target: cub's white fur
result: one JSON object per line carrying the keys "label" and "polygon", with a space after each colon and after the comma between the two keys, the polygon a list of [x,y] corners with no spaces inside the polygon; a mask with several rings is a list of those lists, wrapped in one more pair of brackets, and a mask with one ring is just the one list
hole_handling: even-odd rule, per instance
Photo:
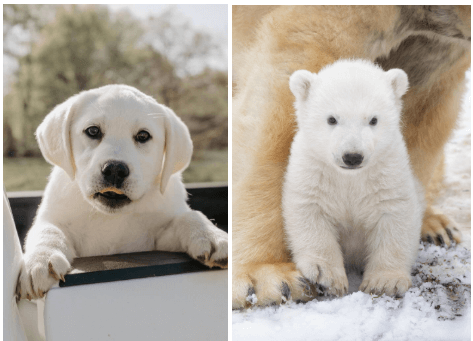
{"label": "cub's white fur", "polygon": [[[81,93],[60,104],[49,114],[38,128],[36,134],[43,155],[54,167],[33,225],[26,238],[24,260],[18,288],[21,297],[28,298],[42,297],[48,289],[68,272],[72,258],[152,250],[182,251],[210,266],[226,267],[227,251],[227,234],[214,226],[202,213],[190,210],[186,202],[187,194],[181,179],[181,173],[189,164],[192,153],[192,142],[187,128],[171,109],[159,104],[152,98],[131,87],[122,85],[110,85]],[[116,187],[104,180],[104,168],[111,160],[128,166],[129,175]],[[116,205],[99,194],[111,187],[110,195],[123,193],[129,200]],[[91,138],[86,132],[89,127],[99,127],[102,138]],[[144,131],[152,137],[142,144],[137,139],[137,134]]]}
{"label": "cub's white fur", "polygon": [[407,74],[398,68],[385,72],[367,60],[340,60],[315,74],[302,70],[297,71],[290,77],[290,88],[296,98],[295,104],[298,128],[292,147],[283,190],[283,210],[288,246],[297,267],[308,280],[326,287],[329,293],[340,295],[347,293],[348,285],[345,267],[361,268],[364,272],[360,291],[402,295],[411,285],[410,271],[417,254],[423,213],[422,190],[411,168],[407,151],[400,128],[401,98],[408,88]]}

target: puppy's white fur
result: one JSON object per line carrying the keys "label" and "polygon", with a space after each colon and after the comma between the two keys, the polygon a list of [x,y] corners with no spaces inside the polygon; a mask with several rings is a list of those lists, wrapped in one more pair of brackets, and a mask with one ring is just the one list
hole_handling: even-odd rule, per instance
{"label": "puppy's white fur", "polygon": [[[407,151],[400,128],[401,98],[408,88],[407,76],[402,70],[394,69],[385,72],[370,62],[361,60],[340,60],[315,74],[302,70],[297,71],[290,77],[290,88],[296,98],[295,104],[298,128],[292,147],[283,189],[283,212],[288,246],[297,267],[306,278],[327,288],[329,293],[340,295],[347,293],[348,285],[345,266],[364,269],[363,281],[360,287],[361,291],[391,294],[403,294],[411,284],[410,271],[417,253],[424,207],[422,189],[411,168]],[[355,169],[347,169],[342,156],[355,153],[363,156],[363,162]],[[338,122],[332,125],[327,122],[331,116]]]}
{"label": "puppy's white fur", "polygon": [[[180,174],[189,164],[192,153],[192,142],[187,128],[171,109],[159,104],[152,98],[131,87],[122,85],[110,85],[84,92],[72,97],[54,109],[37,129],[37,138],[43,155],[54,167],[33,225],[27,236],[25,245],[24,266],[20,276],[19,289],[21,297],[32,298],[40,297],[69,270],[72,258],[131,252],[157,250],[185,252],[209,266],[226,267],[227,251],[227,234],[214,226],[202,213],[190,210],[186,202],[187,196]],[[103,182],[102,166],[109,160],[121,161],[129,167],[129,174],[120,190],[132,201],[128,204],[120,207],[109,206],[98,200],[96,194],[107,187]],[[84,131],[91,126],[99,126],[103,134],[101,139],[91,139]],[[145,144],[137,142],[134,136],[144,130],[152,136]]]}

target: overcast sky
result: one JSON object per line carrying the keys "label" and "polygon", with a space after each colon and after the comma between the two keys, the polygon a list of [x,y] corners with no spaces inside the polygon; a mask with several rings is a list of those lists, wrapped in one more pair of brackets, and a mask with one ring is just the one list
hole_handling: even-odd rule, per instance
{"label": "overcast sky", "polygon": [[116,5],[107,5],[114,11],[118,11],[124,9],[128,9],[135,17],[145,19],[151,16],[157,16],[169,8],[172,7],[187,20],[191,23],[191,26],[198,30],[202,30],[215,37],[217,42],[221,44],[224,53],[222,57],[210,59],[213,68],[221,70],[228,70],[228,5],[165,5],[126,5],[118,4]]}
{"label": "overcast sky", "polygon": [[190,20],[193,26],[197,28],[206,30],[222,36],[227,40],[228,34],[228,5],[124,5],[118,4],[120,5],[107,5],[113,10],[128,8],[136,17],[145,19],[150,16],[156,16],[160,14],[171,6],[175,8],[183,15]]}

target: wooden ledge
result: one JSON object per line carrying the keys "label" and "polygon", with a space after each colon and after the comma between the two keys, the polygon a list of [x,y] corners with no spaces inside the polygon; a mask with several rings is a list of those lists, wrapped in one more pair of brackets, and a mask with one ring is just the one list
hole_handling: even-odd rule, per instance
{"label": "wooden ledge", "polygon": [[146,252],[122,254],[103,256],[77,258],[72,262],[73,271],[65,276],[65,282],[59,281],[59,287],[67,287],[79,285],[101,283],[151,277],[173,275],[186,273],[197,272],[220,270],[219,268],[210,268],[192,259],[186,253],[179,253],[159,251]]}

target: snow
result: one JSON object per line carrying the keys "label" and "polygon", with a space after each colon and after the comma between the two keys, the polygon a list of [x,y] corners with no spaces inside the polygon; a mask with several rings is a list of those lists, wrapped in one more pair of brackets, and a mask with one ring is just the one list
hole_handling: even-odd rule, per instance
{"label": "snow", "polygon": [[[466,72],[467,86],[457,128],[445,148],[446,161],[445,186],[436,202],[435,206],[453,219],[463,235],[463,243],[447,248],[420,243],[418,257],[413,270],[413,284],[403,298],[370,295],[356,291],[361,282],[361,275],[349,272],[348,277],[350,283],[349,294],[341,298],[320,296],[308,303],[297,303],[290,301],[283,305],[260,308],[255,307],[232,312],[232,339],[249,341],[254,340],[307,340],[338,341],[377,340],[381,341],[394,340],[425,340],[432,341],[457,340],[471,340],[471,71]],[[256,296],[249,299],[256,302]]]}

